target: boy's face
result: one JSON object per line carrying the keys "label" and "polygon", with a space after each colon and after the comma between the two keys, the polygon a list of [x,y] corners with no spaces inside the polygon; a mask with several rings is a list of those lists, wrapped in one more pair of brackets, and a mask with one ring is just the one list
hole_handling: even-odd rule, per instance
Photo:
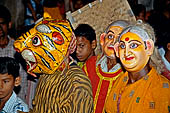
{"label": "boy's face", "polygon": [[103,51],[105,54],[106,55],[111,58],[115,59],[115,55],[114,46],[116,39],[116,37],[117,39],[122,30],[122,28],[118,26],[113,26],[111,27],[110,28],[107,33],[105,37],[104,42],[102,45]]}
{"label": "boy's face", "polygon": [[145,45],[143,40],[137,35],[133,33],[129,32],[125,33],[120,39],[119,50],[119,56],[122,63],[127,71],[133,72],[137,72],[144,68],[148,61],[150,56],[148,53],[148,49],[145,48]]}
{"label": "boy's face", "polygon": [[8,30],[8,26],[4,19],[2,18],[0,18],[0,39],[2,39],[6,37],[7,35]]}
{"label": "boy's face", "polygon": [[77,43],[76,56],[77,57],[79,61],[83,61],[83,62],[87,60],[87,59],[93,55],[94,49],[93,50],[92,45],[89,40],[86,39],[86,37],[80,36],[81,37],[77,36],[76,39],[77,39]]}
{"label": "boy's face", "polygon": [[136,16],[136,20],[141,19],[143,21],[145,21],[145,18],[144,11],[143,11],[139,13],[139,16]]}
{"label": "boy's face", "polygon": [[8,100],[12,93],[15,85],[15,81],[13,76],[8,74],[9,73],[4,73],[6,74],[0,74],[0,100]]}

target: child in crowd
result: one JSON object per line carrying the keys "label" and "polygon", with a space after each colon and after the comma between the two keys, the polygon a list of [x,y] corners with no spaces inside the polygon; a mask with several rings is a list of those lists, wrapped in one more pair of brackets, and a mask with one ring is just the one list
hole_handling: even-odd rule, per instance
{"label": "child in crowd", "polygon": [[11,37],[9,31],[10,33],[11,26],[12,28],[11,14],[7,7],[6,7],[2,5],[0,5],[0,57],[10,57],[14,58],[21,64],[20,67],[20,75],[22,79],[21,85],[19,85],[23,87],[17,87],[15,90],[17,94],[22,100],[26,102],[26,96],[28,95],[28,91],[26,90],[28,90],[27,75],[28,75],[24,69],[26,68],[25,63],[23,59],[21,57],[14,49],[13,45],[14,41],[13,37]]}
{"label": "child in crowd", "polygon": [[97,42],[96,39],[96,35],[95,31],[90,25],[86,24],[80,24],[75,30],[75,34],[77,41],[76,58],[77,56],[78,64],[81,68],[82,67],[85,61],[90,58],[90,57],[95,55],[95,51],[94,51],[96,47]]}
{"label": "child in crowd", "polygon": [[132,6],[132,9],[134,14],[136,18],[136,20],[141,19],[143,21],[145,21],[146,11],[146,7],[144,5],[140,4],[135,4],[137,5]]}
{"label": "child in crowd", "polygon": [[17,113],[18,111],[27,112],[29,111],[27,104],[24,103],[16,94],[13,90],[15,86],[17,86],[16,87],[20,85],[21,79],[19,75],[19,69],[20,69],[19,65],[15,60],[15,59],[8,57],[0,57],[0,112],[3,113]]}

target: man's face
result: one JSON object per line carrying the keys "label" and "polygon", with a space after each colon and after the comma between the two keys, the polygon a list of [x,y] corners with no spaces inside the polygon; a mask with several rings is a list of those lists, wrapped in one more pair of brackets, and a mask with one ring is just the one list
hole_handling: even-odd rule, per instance
{"label": "man's face", "polygon": [[0,39],[4,39],[7,35],[8,29],[8,25],[3,18],[0,18]]}
{"label": "man's face", "polygon": [[122,28],[118,26],[114,26],[110,27],[110,28],[107,33],[105,37],[103,47],[103,51],[105,54],[106,55],[111,58],[114,59],[115,59],[115,55],[114,46],[115,42],[122,30]]}
{"label": "man's face", "polygon": [[119,51],[119,56],[122,63],[127,71],[132,72],[137,72],[144,68],[147,63],[149,59],[149,55],[147,53],[147,49],[144,47],[146,47],[143,40],[137,35],[133,33],[129,32],[128,32],[121,36],[123,37],[120,38]]}
{"label": "man's face", "polygon": [[2,100],[8,100],[8,99],[11,95],[12,94],[15,83],[14,77],[13,76],[8,74],[9,73],[4,73],[6,74],[0,74],[0,100],[4,99]]}
{"label": "man's face", "polygon": [[83,62],[87,60],[91,55],[92,57],[93,51],[93,49],[91,44],[89,40],[86,39],[86,37],[78,37],[80,36],[76,37],[77,41],[76,58],[77,57],[79,61],[83,61]]}

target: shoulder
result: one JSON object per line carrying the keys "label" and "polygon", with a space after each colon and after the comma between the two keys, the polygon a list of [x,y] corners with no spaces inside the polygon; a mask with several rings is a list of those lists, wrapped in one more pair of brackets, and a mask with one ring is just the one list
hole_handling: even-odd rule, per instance
{"label": "shoulder", "polygon": [[170,94],[169,96],[170,92],[170,81],[165,77],[164,76],[157,73],[157,75],[153,78],[152,79],[150,85],[150,90],[147,90],[151,92],[149,93],[152,93],[153,98],[155,98],[159,97],[157,100],[160,102],[165,103],[163,102],[170,104]]}
{"label": "shoulder", "polygon": [[152,89],[156,91],[156,90],[160,90],[158,91],[162,92],[163,95],[165,93],[166,95],[165,91],[166,92],[170,93],[170,81],[165,77],[164,76],[159,74],[155,71],[153,74],[156,74],[151,76],[153,76],[151,81],[151,85]]}
{"label": "shoulder", "polygon": [[82,68],[83,70],[86,74],[90,72],[88,71],[93,72],[96,68],[96,63],[98,56],[91,56],[84,64]]}
{"label": "shoulder", "polygon": [[67,76],[69,76],[75,79],[81,78],[83,80],[89,81],[89,80],[85,73],[82,69],[83,68],[78,67],[80,66],[74,65],[72,67],[71,65],[67,72]]}
{"label": "shoulder", "polygon": [[158,76],[155,76],[156,79],[154,80],[160,83],[168,82],[166,83],[170,84],[170,81],[164,76],[160,74],[156,71],[157,70],[153,68],[154,71],[153,72]]}
{"label": "shoulder", "polygon": [[88,67],[92,68],[96,65],[97,57],[99,56],[91,56],[84,64],[82,68],[84,68],[86,65],[86,69]]}
{"label": "shoulder", "polygon": [[28,106],[21,98],[17,97],[15,98],[17,98],[15,104],[15,110],[16,108],[18,112],[19,111],[28,112],[29,110]]}
{"label": "shoulder", "polygon": [[84,73],[81,68],[77,65],[71,65],[67,72],[71,72],[75,74],[76,73],[82,73],[83,74]]}
{"label": "shoulder", "polygon": [[[90,86],[91,87],[89,78],[88,77],[80,67],[76,65],[72,66],[70,66],[69,71],[68,69],[67,76],[73,77],[72,78],[72,80],[77,84],[85,84]],[[78,82],[75,82],[76,81]]]}
{"label": "shoulder", "polygon": [[14,91],[9,99],[6,103],[4,108],[2,109],[8,112],[14,112],[14,113],[18,111],[28,112],[29,110],[28,105],[24,103],[26,102],[24,102],[18,97],[17,96],[15,92]]}
{"label": "shoulder", "polygon": [[[158,74],[158,78],[160,79],[158,79],[160,83],[167,83],[169,85],[167,86],[170,86],[170,82],[165,76],[161,75]],[[170,88],[170,87],[167,87],[169,88]]]}
{"label": "shoulder", "polygon": [[96,62],[97,58],[97,56],[92,56],[84,63],[89,63]]}
{"label": "shoulder", "polygon": [[9,44],[13,44],[15,41],[13,38],[9,37]]}

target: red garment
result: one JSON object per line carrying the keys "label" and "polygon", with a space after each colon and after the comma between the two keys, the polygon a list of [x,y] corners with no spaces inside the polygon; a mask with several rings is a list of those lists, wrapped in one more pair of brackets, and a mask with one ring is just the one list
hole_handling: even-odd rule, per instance
{"label": "red garment", "polygon": [[113,72],[102,72],[102,70],[100,66],[100,63],[96,68],[96,63],[98,56],[92,56],[91,58],[87,60],[83,67],[83,71],[84,70],[86,74],[89,78],[91,80],[92,88],[94,103],[94,113],[104,113],[104,106],[109,93],[115,81],[119,76],[119,75],[123,74],[123,72],[121,68],[122,67],[120,67]]}
{"label": "red garment", "polygon": [[170,79],[170,72],[164,65],[164,68],[162,72],[160,73],[167,78],[169,81]]}

